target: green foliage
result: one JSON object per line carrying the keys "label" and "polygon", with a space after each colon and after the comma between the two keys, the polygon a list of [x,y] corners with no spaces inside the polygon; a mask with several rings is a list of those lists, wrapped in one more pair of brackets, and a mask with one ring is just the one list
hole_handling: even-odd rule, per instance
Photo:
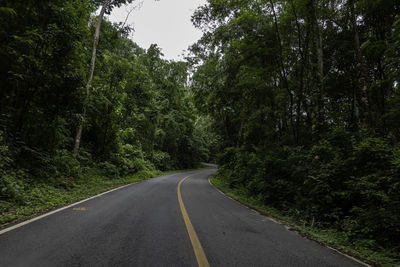
{"label": "green foliage", "polygon": [[112,178],[116,178],[120,177],[120,173],[117,167],[113,164],[109,162],[101,162],[97,164],[97,167],[102,171],[103,175],[112,179]]}
{"label": "green foliage", "polygon": [[25,200],[25,198],[24,189],[25,185],[22,180],[26,175],[22,170],[17,173],[12,172],[8,173],[3,173],[0,180],[0,199],[3,203],[6,202],[13,202],[19,204],[23,204]]}
{"label": "green foliage", "polygon": [[10,168],[11,166],[12,161],[8,146],[6,144],[5,146],[4,140],[3,133],[0,129],[0,172],[1,174],[6,171],[6,169]]}
{"label": "green foliage", "polygon": [[343,231],[350,242],[369,243],[371,249],[378,250],[382,247],[399,255],[399,200],[398,162],[400,130],[399,62],[399,1],[306,1],[302,0],[276,1],[219,0],[210,1],[195,12],[192,18],[193,24],[204,32],[203,37],[191,47],[191,54],[188,59],[194,71],[191,88],[196,107],[202,115],[211,119],[211,128],[217,138],[219,173],[230,190],[236,190],[284,213],[306,225]]}
{"label": "green foliage", "polygon": [[[93,39],[97,18],[91,16],[105,1],[79,0],[68,1],[54,0],[17,2],[7,0],[1,2],[0,13],[0,89],[0,210],[7,213],[0,218],[2,222],[34,213],[35,205],[39,206],[42,211],[102,190],[111,186],[160,174],[159,170],[195,167],[199,161],[207,158],[209,146],[206,137],[206,128],[195,126],[196,115],[187,86],[188,68],[186,63],[165,60],[158,45],[152,45],[145,51],[128,38],[129,28],[103,20],[99,39],[94,76],[88,98],[85,86],[87,79]],[[74,156],[71,152],[77,127],[83,119],[84,125],[79,153]],[[130,0],[112,0],[106,10],[108,15],[114,7],[133,2]]]}
{"label": "green foliage", "polygon": [[241,149],[227,148],[219,157],[220,168],[218,173],[227,180],[230,188],[246,188],[246,194],[254,196],[265,204],[286,212],[300,221],[319,227],[334,227],[340,231],[346,231],[351,239],[368,239],[380,245],[399,249],[397,241],[400,237],[398,229],[399,225],[399,184],[398,177],[399,163],[397,154],[400,152],[383,139],[377,138],[355,136],[341,129],[337,129],[317,144],[308,149],[287,147],[281,152],[247,152]]}
{"label": "green foliage", "polygon": [[[121,178],[122,177],[114,177],[110,179],[109,173],[116,169],[109,163],[104,163],[93,167],[81,169],[85,178],[76,181],[73,187],[66,187],[50,184],[45,181],[39,181],[31,180],[27,174],[20,171],[17,173],[7,175],[0,180],[0,226],[19,220],[62,206],[84,199],[119,186],[143,180],[162,175],[161,171],[141,171],[135,174]],[[108,174],[104,173],[107,168]]]}
{"label": "green foliage", "polygon": [[72,156],[70,152],[66,150],[57,150],[55,154],[51,158],[50,162],[47,163],[42,175],[47,176],[47,180],[48,179],[59,186],[68,188],[69,187],[74,186],[74,181],[82,178],[82,168],[78,160]]}
{"label": "green foliage", "polygon": [[351,233],[342,231],[332,228],[318,228],[307,225],[296,216],[301,212],[295,211],[291,213],[275,208],[249,193],[245,187],[241,187],[229,188],[229,181],[220,173],[210,179],[212,184],[229,196],[267,216],[274,219],[274,220],[284,224],[291,229],[298,231],[309,238],[316,240],[321,243],[331,246],[353,256],[359,257],[375,263],[381,266],[396,266],[400,264],[400,259],[395,249],[389,249],[378,246],[370,239],[355,239],[351,237]]}
{"label": "green foliage", "polygon": [[156,169],[164,171],[170,169],[171,169],[171,163],[170,156],[168,153],[160,151],[154,151],[153,156],[153,160],[152,160]]}
{"label": "green foliage", "polygon": [[120,170],[123,175],[129,175],[140,171],[144,171],[153,170],[154,166],[148,161],[144,158],[142,150],[133,146],[129,144],[126,144],[121,146],[120,150],[115,154],[113,161],[115,161]]}

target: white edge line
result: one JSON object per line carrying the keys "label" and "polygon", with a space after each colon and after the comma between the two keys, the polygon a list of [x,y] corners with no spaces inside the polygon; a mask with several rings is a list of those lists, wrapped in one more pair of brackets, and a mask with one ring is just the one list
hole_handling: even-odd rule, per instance
{"label": "white edge line", "polygon": [[[4,228],[6,229],[0,230],[0,235],[18,228],[35,221],[64,210],[69,208],[87,201],[101,196],[109,193],[126,187],[132,185],[136,184],[143,181],[138,181],[128,184],[124,185],[96,195],[71,204],[60,208],[41,215],[33,218],[11,226]],[[177,174],[179,173],[174,173],[170,175]],[[166,174],[169,175],[171,174]],[[162,176],[157,176],[160,177]],[[158,177],[153,177],[156,178]]]}
{"label": "white edge line", "polygon": [[[210,180],[211,176],[208,179],[209,184],[215,189],[223,195],[236,202],[242,206],[250,210],[251,210],[275,223],[285,226],[281,223],[272,218],[271,218],[260,213],[258,211],[247,206],[238,201],[227,195],[212,184]],[[336,252],[337,253],[342,255],[360,264],[368,267],[372,267],[372,266],[358,259],[340,251],[334,248],[327,245],[323,246],[325,247]]]}
{"label": "white edge line", "polygon": [[249,210],[265,217],[279,224],[277,221],[273,220],[273,219],[261,214],[257,211],[256,210],[251,208],[247,206],[242,204],[242,203],[235,199],[229,196],[220,190],[212,184],[210,180],[211,176],[208,179],[209,184],[216,190],[224,196],[230,199],[239,204],[243,207]]}
{"label": "white edge line", "polygon": [[328,248],[336,252],[337,253],[342,255],[360,264],[368,267],[372,267],[372,266],[358,259],[351,256],[336,249],[332,247],[328,246],[325,246]]}
{"label": "white edge line", "polygon": [[18,228],[23,226],[25,225],[41,219],[48,216],[59,212],[69,208],[87,201],[101,196],[109,193],[126,187],[135,184],[139,182],[135,182],[119,187],[113,189],[99,194],[80,201],[71,204],[49,212],[34,218],[22,222],[12,226],[6,228],[0,231],[0,235]]}

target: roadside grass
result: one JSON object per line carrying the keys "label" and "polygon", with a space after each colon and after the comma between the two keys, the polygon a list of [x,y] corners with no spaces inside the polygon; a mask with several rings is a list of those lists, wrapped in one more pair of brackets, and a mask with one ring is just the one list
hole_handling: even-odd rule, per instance
{"label": "roadside grass", "polygon": [[301,235],[317,242],[325,246],[328,246],[346,254],[354,257],[373,266],[383,266],[387,267],[400,266],[400,255],[394,251],[389,251],[378,246],[369,240],[358,240],[350,239],[348,233],[339,231],[332,229],[325,229],[313,227],[297,220],[295,217],[269,206],[265,205],[258,199],[256,197],[250,196],[245,188],[230,188],[228,182],[215,176],[214,176],[209,179],[213,185],[230,197],[268,217],[281,224],[288,226],[290,230],[296,231]]}
{"label": "roadside grass", "polygon": [[24,187],[24,199],[18,203],[12,203],[0,202],[0,229],[12,223],[17,223],[37,216],[60,207],[68,205],[115,188],[128,184],[145,180],[164,175],[189,171],[206,168],[208,167],[202,165],[195,169],[179,170],[161,171],[157,170],[141,171],[130,176],[111,178],[95,168],[87,170],[85,174],[84,179],[80,179],[61,186],[52,185],[44,182],[34,181],[27,183]]}

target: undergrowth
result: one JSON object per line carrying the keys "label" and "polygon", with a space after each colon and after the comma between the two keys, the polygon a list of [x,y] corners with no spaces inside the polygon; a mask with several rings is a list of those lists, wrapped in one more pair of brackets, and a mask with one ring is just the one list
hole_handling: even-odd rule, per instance
{"label": "undergrowth", "polygon": [[10,223],[22,220],[52,209],[72,203],[117,187],[123,185],[155,177],[164,174],[160,171],[155,170],[147,171],[141,171],[132,175],[111,179],[103,174],[97,169],[92,168],[85,171],[84,178],[67,183],[69,184],[58,185],[50,184],[43,181],[39,181],[19,179],[14,181],[9,181],[9,187],[13,187],[14,191],[18,191],[18,198],[13,198],[14,202],[4,201],[0,201],[0,226],[4,226]]}
{"label": "undergrowth", "polygon": [[[68,182],[58,183],[48,183],[48,181],[39,181],[27,178],[22,179],[16,175],[8,177],[8,183],[1,188],[5,191],[10,191],[13,195],[8,201],[0,200],[0,228],[12,223],[21,221],[53,209],[73,203],[126,184],[132,183],[167,174],[187,171],[189,170],[171,170],[167,171],[151,170],[143,170],[136,173],[122,177],[115,176],[111,178],[100,168],[94,167],[92,168],[86,168],[78,179],[72,179]],[[2,178],[3,183],[7,177]],[[200,165],[197,169],[204,167]]]}
{"label": "undergrowth", "polygon": [[299,220],[299,216],[295,215],[301,211],[290,209],[285,211],[274,208],[263,203],[262,199],[252,196],[244,186],[234,187],[229,186],[229,181],[219,174],[210,179],[212,184],[229,196],[235,199],[241,203],[258,211],[262,214],[273,218],[283,224],[290,226],[290,228],[297,231],[302,235],[314,240],[325,245],[330,246],[355,257],[363,260],[375,266],[400,266],[400,258],[397,252],[394,250],[385,249],[366,239],[354,239],[351,233],[338,231],[334,229],[319,227],[305,223],[305,221]]}

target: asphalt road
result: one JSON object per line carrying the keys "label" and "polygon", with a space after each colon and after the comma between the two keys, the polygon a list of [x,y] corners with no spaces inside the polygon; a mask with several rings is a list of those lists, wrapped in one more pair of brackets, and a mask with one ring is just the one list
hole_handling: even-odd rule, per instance
{"label": "asphalt road", "polygon": [[[215,172],[215,168],[163,176],[128,186],[74,206],[0,235],[0,266],[165,266],[197,266],[202,251],[205,262],[213,266],[360,266],[360,264],[312,241],[306,239],[280,225],[226,197],[209,184],[208,177]],[[179,190],[187,216],[184,220],[181,204],[178,199]],[[187,175],[192,175],[182,182],[178,191],[178,183]],[[188,231],[188,219],[191,223],[193,232]],[[200,245],[197,249],[193,239],[197,238]]]}

